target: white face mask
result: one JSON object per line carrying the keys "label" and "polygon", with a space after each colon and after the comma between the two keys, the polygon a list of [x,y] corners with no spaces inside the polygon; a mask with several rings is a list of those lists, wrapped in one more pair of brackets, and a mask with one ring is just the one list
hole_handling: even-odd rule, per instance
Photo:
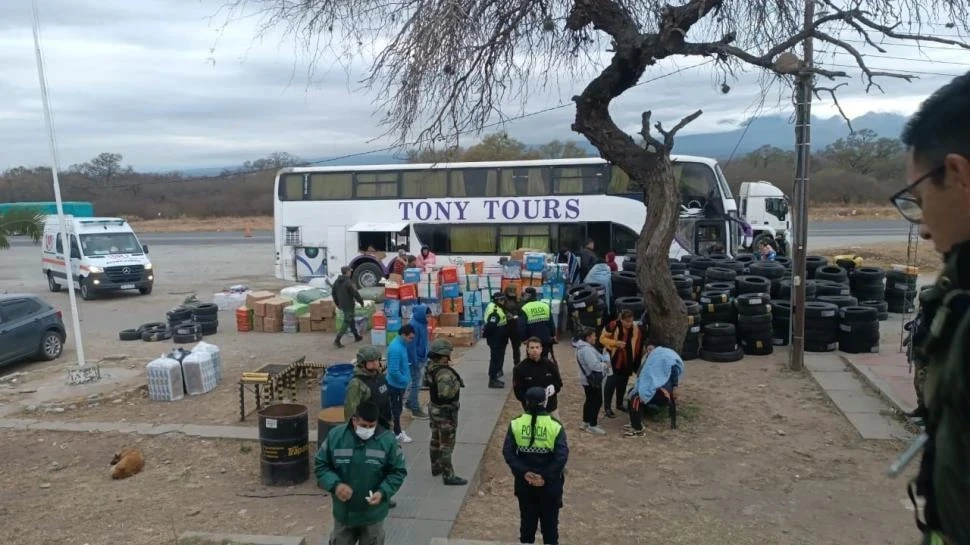
{"label": "white face mask", "polygon": [[355,430],[356,435],[362,440],[366,441],[370,439],[374,435],[376,428],[364,428],[358,426]]}

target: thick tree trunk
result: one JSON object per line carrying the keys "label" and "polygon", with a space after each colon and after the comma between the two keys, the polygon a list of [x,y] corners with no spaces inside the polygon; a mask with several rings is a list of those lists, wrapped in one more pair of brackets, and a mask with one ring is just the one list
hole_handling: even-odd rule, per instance
{"label": "thick tree trunk", "polygon": [[650,323],[650,339],[652,343],[669,347],[680,352],[688,327],[686,309],[675,288],[669,266],[669,253],[679,220],[679,193],[669,153],[654,154],[655,159],[649,162],[652,168],[638,173],[633,179],[639,178],[645,190],[645,198],[648,205],[646,220],[636,245],[637,261],[637,277],[640,290],[643,295]]}

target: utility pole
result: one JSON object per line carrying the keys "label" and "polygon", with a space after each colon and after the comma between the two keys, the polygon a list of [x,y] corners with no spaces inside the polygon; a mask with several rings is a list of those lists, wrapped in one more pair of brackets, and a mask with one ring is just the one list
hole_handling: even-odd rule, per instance
{"label": "utility pole", "polygon": [[[813,77],[810,70],[813,66],[813,39],[810,35],[803,42],[804,50],[802,68],[797,77],[795,94],[796,116],[795,130],[796,142],[796,168],[794,181],[795,205],[796,210],[793,238],[794,259],[793,263],[791,339],[790,370],[801,371],[804,366],[804,346],[806,288],[805,290],[807,238],[808,188],[810,173],[811,145],[811,110],[813,91]],[[815,7],[814,0],[806,0],[804,15],[804,28],[811,28],[814,21]]]}

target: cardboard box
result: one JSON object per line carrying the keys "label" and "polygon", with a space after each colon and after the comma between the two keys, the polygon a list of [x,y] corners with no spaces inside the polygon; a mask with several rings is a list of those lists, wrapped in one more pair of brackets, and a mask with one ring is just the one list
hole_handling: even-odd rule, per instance
{"label": "cardboard box", "polygon": [[442,314],[438,317],[437,324],[440,327],[457,327],[459,320],[459,313],[455,312],[447,312]]}
{"label": "cardboard box", "polygon": [[252,331],[257,332],[264,332],[264,318],[261,316],[255,316],[254,314],[253,319]]}
{"label": "cardboard box", "polygon": [[329,319],[313,320],[311,319],[310,323],[310,327],[312,331],[317,332],[336,332],[336,319]]}
{"label": "cardboard box", "polygon": [[275,293],[268,291],[252,291],[247,293],[246,298],[245,306],[249,308],[255,308],[256,302],[268,299],[275,297]]}
{"label": "cardboard box", "polygon": [[299,322],[299,332],[304,333],[308,333],[312,331],[311,326],[311,319],[308,315],[303,317],[300,317]]}
{"label": "cardboard box", "polygon": [[285,297],[275,297],[263,300],[256,302],[255,314],[264,317],[270,317],[281,323],[283,314],[283,309],[293,304],[293,300]]}
{"label": "cardboard box", "polygon": [[456,327],[445,327],[439,326],[434,333],[434,339],[445,339],[452,343],[455,347],[469,347],[474,346],[477,340],[474,329],[470,328]]}
{"label": "cardboard box", "polygon": [[[283,319],[269,316],[265,316],[263,319],[263,331],[269,333],[282,332],[282,320]],[[282,310],[282,307],[279,308]]]}
{"label": "cardboard box", "polygon": [[320,320],[328,318],[334,318],[336,314],[336,306],[332,300],[317,300],[310,303],[310,312],[309,317],[313,320]]}

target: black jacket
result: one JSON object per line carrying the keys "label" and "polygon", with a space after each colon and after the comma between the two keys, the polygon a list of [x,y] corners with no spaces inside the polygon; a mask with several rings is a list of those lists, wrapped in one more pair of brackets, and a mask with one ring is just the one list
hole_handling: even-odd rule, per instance
{"label": "black jacket", "polygon": [[[507,431],[503,446],[503,457],[513,473],[514,479],[514,488],[516,496],[527,494],[533,494],[553,498],[559,498],[563,495],[564,481],[564,472],[568,459],[569,451],[564,426],[556,438],[553,452],[548,454],[539,454],[519,452],[516,446],[514,436],[510,427]],[[530,471],[539,474],[545,482],[545,486],[537,487],[530,486],[525,479],[525,474]]]}
{"label": "black jacket", "polygon": [[355,309],[355,301],[363,306],[363,300],[352,280],[344,276],[339,276],[333,284],[332,289],[332,296],[337,307],[342,310]]}
{"label": "black jacket", "polygon": [[558,366],[549,359],[541,359],[537,362],[526,358],[513,369],[513,391],[516,398],[524,405],[526,391],[532,387],[539,387],[544,389],[550,385],[554,385],[556,393],[547,399],[546,410],[551,413],[558,408],[558,393],[562,390],[563,383]]}

